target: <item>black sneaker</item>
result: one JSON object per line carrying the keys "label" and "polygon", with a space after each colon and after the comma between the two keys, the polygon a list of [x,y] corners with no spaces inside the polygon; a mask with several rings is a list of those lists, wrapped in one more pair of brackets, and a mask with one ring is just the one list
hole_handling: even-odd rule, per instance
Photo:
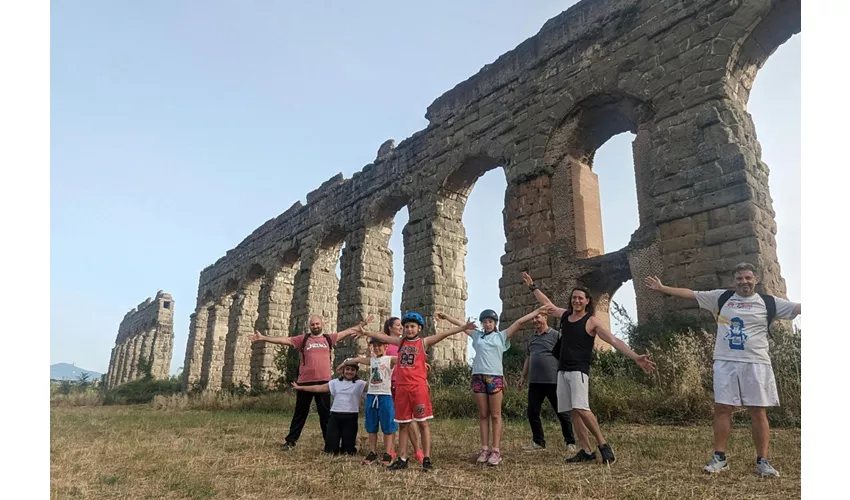
{"label": "black sneaker", "polygon": [[368,455],[360,462],[364,465],[368,465],[372,464],[378,460],[378,455],[374,452],[369,452]]}
{"label": "black sneaker", "polygon": [[423,472],[427,472],[431,470],[432,469],[432,465],[429,457],[424,457],[422,461],[422,470]]}
{"label": "black sneaker", "polygon": [[408,469],[408,460],[404,460],[404,459],[399,458],[386,469],[392,471],[397,470],[404,470]]}
{"label": "black sneaker", "polygon": [[611,445],[607,443],[598,447],[600,452],[601,459],[603,464],[610,464],[614,463],[616,459],[610,446]]}
{"label": "black sneaker", "polygon": [[289,451],[293,449],[297,445],[294,443],[286,442],[281,446],[281,450],[284,451]]}
{"label": "black sneaker", "polygon": [[595,461],[596,457],[595,452],[591,453],[587,453],[584,449],[580,449],[577,454],[572,457],[566,459],[565,462],[568,463],[577,463],[584,462]]}
{"label": "black sneaker", "polygon": [[391,464],[393,460],[393,456],[388,453],[385,452],[381,461],[383,465],[389,465]]}

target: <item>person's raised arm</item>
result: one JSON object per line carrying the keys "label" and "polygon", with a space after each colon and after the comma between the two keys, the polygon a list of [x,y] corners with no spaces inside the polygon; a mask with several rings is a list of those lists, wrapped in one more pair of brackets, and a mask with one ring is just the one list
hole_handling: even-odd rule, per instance
{"label": "person's raised arm", "polygon": [[697,300],[693,290],[683,288],[676,288],[663,285],[657,276],[649,276],[645,278],[645,285],[651,289],[669,295],[686,299]]}
{"label": "person's raised arm", "polygon": [[381,333],[368,331],[363,328],[358,334],[366,335],[371,338],[374,338],[388,344],[399,346],[401,345],[403,339],[400,337],[391,336]]}
{"label": "person's raised arm", "polygon": [[[435,315],[439,319],[448,321],[456,326],[463,326],[464,324],[463,322],[455,318],[451,317],[446,314],[442,312],[438,311]],[[474,329],[472,330],[465,330],[465,333],[469,336],[471,336]]]}
{"label": "person's raised arm", "polygon": [[632,350],[629,346],[606,329],[596,317],[591,317],[588,322],[591,326],[593,331],[599,338],[613,346],[617,351],[622,353],[626,356],[635,361],[642,370],[647,373],[655,369],[655,365],[648,355],[639,355]]}
{"label": "person's raised arm", "polygon": [[510,339],[512,335],[516,333],[523,324],[533,319],[536,315],[540,314],[549,315],[554,306],[546,304],[520,318],[510,325],[506,331],[505,335],[507,339]]}
{"label": "person's raised arm", "polygon": [[552,309],[549,314],[553,314],[560,318],[568,311],[568,310],[554,305],[551,301],[534,283],[531,277],[527,272],[523,272],[521,275],[523,281],[528,288],[533,291],[536,298],[541,305],[550,305]]}
{"label": "person's raised arm", "polygon": [[327,383],[318,385],[304,386],[298,384],[294,382],[291,384],[294,389],[308,392],[319,393],[325,393],[330,392],[329,386]]}
{"label": "person's raised arm", "polygon": [[449,336],[459,333],[466,330],[474,330],[476,327],[475,321],[469,320],[466,324],[458,326],[452,329],[442,332],[436,333],[435,335],[426,337],[423,340],[423,344],[426,349],[430,346],[435,344],[443,340]]}
{"label": "person's raised arm", "polygon": [[352,358],[348,358],[343,361],[336,369],[337,372],[341,372],[345,366],[358,366],[358,364],[369,365],[370,363],[369,358],[363,357],[354,357]]}
{"label": "person's raised arm", "polygon": [[363,328],[371,322],[373,316],[369,315],[366,319],[362,321],[357,325],[349,328],[338,333],[337,342],[338,342],[351,335],[359,334]]}
{"label": "person's raised arm", "polygon": [[255,334],[249,334],[248,337],[249,341],[254,342],[268,342],[270,343],[288,346],[292,346],[292,342],[290,337],[271,337],[263,335],[258,331],[255,330]]}

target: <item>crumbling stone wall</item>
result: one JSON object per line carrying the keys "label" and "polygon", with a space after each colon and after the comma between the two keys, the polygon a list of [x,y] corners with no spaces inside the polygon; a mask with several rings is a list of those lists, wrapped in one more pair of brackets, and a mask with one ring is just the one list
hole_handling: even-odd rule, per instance
{"label": "crumbling stone wall", "polygon": [[113,388],[126,382],[141,378],[145,375],[139,360],[144,360],[151,365],[151,375],[158,379],[168,379],[173,347],[173,320],[174,302],[170,294],[159,291],[153,299],[149,297],[135,308],[129,311],[122,320],[111,356],[106,378],[107,388]]}
{"label": "crumbling stone wall", "polygon": [[[435,320],[435,310],[463,318],[467,296],[465,273],[466,235],[460,218],[476,179],[499,166],[508,180],[503,213],[507,241],[502,259],[502,321],[511,322],[535,306],[534,298],[521,283],[518,274],[527,269],[557,304],[566,305],[573,285],[586,285],[596,297],[598,315],[607,323],[609,301],[623,283],[635,277],[639,321],[663,310],[693,308],[692,304],[646,292],[638,283],[646,274],[658,274],[667,284],[697,288],[719,287],[729,283],[735,262],[747,260],[763,269],[763,290],[782,296],[785,290],[775,251],[775,225],[764,164],[746,103],[757,70],[777,47],[800,29],[800,0],[585,0],[545,23],[540,32],[434,101],[427,110],[428,127],[396,145],[391,139],[380,146],[375,160],[347,180],[340,173],[255,231],[201,273],[184,366],[185,384],[215,389],[238,380],[260,385],[275,377],[268,346],[244,349],[239,338],[252,325],[270,336],[303,332],[310,313],[324,317],[328,331],[346,328],[371,313],[379,324],[390,315],[392,286],[391,251],[386,247],[395,213],[406,207],[410,220],[404,228],[404,281],[401,310],[418,310],[426,319],[426,333],[451,326]],[[626,130],[635,134],[633,149],[640,224],[625,249],[605,249],[601,236],[597,179],[593,169],[594,152],[611,137]],[[434,364],[465,360],[465,338],[459,336],[437,346]],[[344,345],[336,355],[348,355],[363,346]],[[340,280],[333,271],[343,244]]]}

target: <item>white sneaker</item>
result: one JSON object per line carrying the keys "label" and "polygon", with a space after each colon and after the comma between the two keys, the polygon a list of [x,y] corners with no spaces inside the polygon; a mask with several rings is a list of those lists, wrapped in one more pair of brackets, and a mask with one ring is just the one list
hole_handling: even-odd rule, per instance
{"label": "white sneaker", "polygon": [[546,449],[542,446],[534,442],[531,443],[527,445],[522,445],[521,449],[526,452],[530,452],[542,450]]}
{"label": "white sneaker", "polygon": [[729,470],[727,460],[723,459],[721,460],[718,455],[715,454],[704,468],[704,471],[708,473],[717,473],[723,470]]}
{"label": "white sneaker", "polygon": [[766,458],[762,458],[757,462],[756,467],[756,472],[762,477],[779,477],[779,472],[774,468],[771,465]]}
{"label": "white sneaker", "polygon": [[490,466],[496,466],[500,464],[502,460],[501,457],[500,452],[496,450],[492,451],[487,461],[487,465]]}
{"label": "white sneaker", "polygon": [[490,455],[490,451],[482,449],[478,457],[476,462],[480,464],[488,463],[487,462],[488,460]]}

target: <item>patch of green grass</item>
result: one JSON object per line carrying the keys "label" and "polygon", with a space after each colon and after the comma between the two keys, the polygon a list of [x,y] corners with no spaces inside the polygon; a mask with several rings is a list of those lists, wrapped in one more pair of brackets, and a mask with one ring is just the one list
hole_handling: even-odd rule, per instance
{"label": "patch of green grass", "polygon": [[204,481],[198,481],[190,479],[182,479],[168,484],[169,490],[180,494],[187,498],[196,499],[200,500],[214,497],[216,494],[211,484]]}
{"label": "patch of green grass", "polygon": [[101,477],[100,482],[106,485],[115,485],[124,482],[125,480],[124,476],[120,475],[107,475]]}

